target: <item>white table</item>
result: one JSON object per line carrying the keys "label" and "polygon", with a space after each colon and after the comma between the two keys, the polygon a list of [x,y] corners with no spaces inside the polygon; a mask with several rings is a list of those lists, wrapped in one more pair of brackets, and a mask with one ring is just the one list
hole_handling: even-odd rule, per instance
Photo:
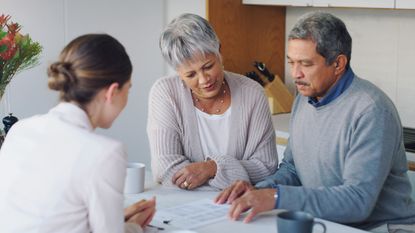
{"label": "white table", "polygon": [[[143,198],[148,199],[156,195],[157,209],[161,209],[174,206],[176,205],[207,198],[212,199],[218,194],[218,192],[208,191],[189,191],[176,188],[163,187],[157,184],[152,181],[149,173],[146,173],[146,187],[144,192],[139,194],[127,194],[125,197],[125,206],[129,205]],[[232,232],[245,233],[260,232],[269,233],[267,232],[277,233],[276,217],[275,216],[279,211],[275,210],[256,217],[253,221],[247,224],[243,223],[241,220],[233,221],[227,218],[218,222],[195,229],[194,230],[199,233],[222,233],[220,232],[228,233]],[[352,233],[367,232],[361,230],[321,219],[316,219],[323,222],[324,222],[327,228],[327,233]],[[166,233],[174,229],[168,225],[160,223],[152,222],[157,226],[165,228],[166,229],[158,232]],[[320,227],[316,225],[314,232],[322,232]],[[154,229],[146,229],[146,232],[150,230],[154,233]]]}

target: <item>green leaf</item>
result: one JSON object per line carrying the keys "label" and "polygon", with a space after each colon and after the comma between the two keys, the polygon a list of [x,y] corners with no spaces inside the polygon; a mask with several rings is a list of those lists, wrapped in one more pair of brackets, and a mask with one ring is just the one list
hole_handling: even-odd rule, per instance
{"label": "green leaf", "polygon": [[0,53],[2,53],[6,51],[7,51],[7,46],[5,45],[0,45]]}
{"label": "green leaf", "polygon": [[5,31],[0,30],[0,40],[4,38],[7,34],[7,32]]}

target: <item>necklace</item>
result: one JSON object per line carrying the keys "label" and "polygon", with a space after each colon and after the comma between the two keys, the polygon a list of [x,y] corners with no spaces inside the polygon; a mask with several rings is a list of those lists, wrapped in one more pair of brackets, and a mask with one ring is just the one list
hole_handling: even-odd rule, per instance
{"label": "necklace", "polygon": [[[212,107],[216,105],[217,105],[215,111],[213,111],[217,114],[221,112],[224,101],[225,98],[227,93],[226,90],[226,84],[227,83],[223,82],[221,87],[222,91],[221,96],[217,97],[212,105]],[[199,108],[202,111],[206,113],[208,113],[205,106],[202,105],[200,99],[194,95],[194,99],[195,107]],[[193,90],[192,93],[193,95]]]}

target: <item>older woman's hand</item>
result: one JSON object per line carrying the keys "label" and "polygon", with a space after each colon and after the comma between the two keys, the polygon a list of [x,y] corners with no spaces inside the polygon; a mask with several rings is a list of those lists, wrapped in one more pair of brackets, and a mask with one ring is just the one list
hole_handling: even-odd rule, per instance
{"label": "older woman's hand", "polygon": [[211,160],[204,162],[198,162],[192,163],[186,166],[177,172],[175,174],[172,179],[172,182],[180,188],[185,189],[193,189],[198,187],[202,185],[207,182],[211,178],[213,178],[216,174],[217,169],[216,164],[213,160]]}
{"label": "older woman's hand", "polygon": [[127,222],[134,223],[139,225],[143,228],[150,223],[154,215],[156,210],[155,208],[156,202],[155,197],[151,198],[153,199],[147,200],[142,200],[124,209],[125,222]]}

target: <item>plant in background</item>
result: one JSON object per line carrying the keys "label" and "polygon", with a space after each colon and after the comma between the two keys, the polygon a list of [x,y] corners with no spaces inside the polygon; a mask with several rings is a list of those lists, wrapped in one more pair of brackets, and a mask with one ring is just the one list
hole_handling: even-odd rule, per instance
{"label": "plant in background", "polygon": [[38,64],[40,54],[42,50],[42,46],[37,42],[32,41],[32,40],[28,34],[24,35],[20,33],[21,26],[17,23],[9,22],[11,16],[2,14],[0,17],[0,100],[5,92],[6,87],[10,82],[15,74],[23,70],[31,68]]}
{"label": "plant in background", "polygon": [[[20,32],[21,26],[17,23],[9,22],[11,16],[2,14],[0,17],[0,101],[3,96],[7,87],[14,75],[23,70],[31,68],[38,64],[39,58],[42,48],[40,44],[31,40],[29,34],[23,35]],[[18,119],[10,113],[10,115],[3,118],[4,129],[6,134],[10,128]],[[3,132],[0,131],[0,147],[4,138]]]}

